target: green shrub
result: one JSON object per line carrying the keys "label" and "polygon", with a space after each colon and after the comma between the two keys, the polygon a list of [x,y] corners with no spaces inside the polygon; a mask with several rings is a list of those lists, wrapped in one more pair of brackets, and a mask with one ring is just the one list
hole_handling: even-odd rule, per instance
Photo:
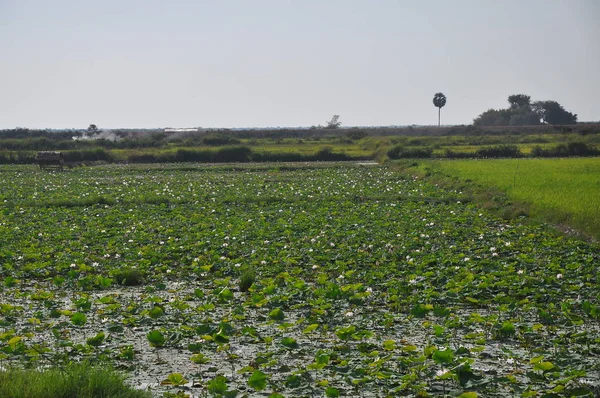
{"label": "green shrub", "polygon": [[539,146],[535,146],[532,150],[531,154],[535,157],[558,157],[581,156],[595,156],[600,155],[600,151],[592,145],[582,142],[575,141],[567,144],[562,143],[548,149],[544,149]]}
{"label": "green shrub", "polygon": [[113,271],[112,275],[115,280],[121,285],[126,286],[135,286],[142,285],[144,281],[143,274],[139,270],[132,268],[124,268]]}
{"label": "green shrub", "polygon": [[433,150],[430,148],[405,148],[402,144],[398,144],[391,148],[387,153],[388,157],[391,159],[416,158],[431,158]]}
{"label": "green shrub", "polygon": [[252,271],[247,271],[243,273],[240,279],[239,286],[238,286],[240,291],[243,292],[247,292],[254,282],[255,282],[256,278],[255,273]]}
{"label": "green shrub", "polygon": [[71,365],[64,369],[52,368],[41,371],[29,370],[11,369],[0,371],[0,396],[4,398],[63,398],[67,397],[88,398],[102,397],[109,398],[151,398],[150,393],[133,389],[124,383],[125,378],[112,370],[83,363]]}
{"label": "green shrub", "polygon": [[476,156],[484,158],[508,158],[521,157],[522,155],[519,149],[516,145],[499,145],[490,147],[481,148],[476,151]]}

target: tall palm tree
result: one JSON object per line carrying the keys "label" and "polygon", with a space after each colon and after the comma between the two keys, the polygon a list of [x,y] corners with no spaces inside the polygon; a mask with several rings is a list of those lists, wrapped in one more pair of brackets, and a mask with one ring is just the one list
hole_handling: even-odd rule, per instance
{"label": "tall palm tree", "polygon": [[441,109],[446,103],[447,98],[446,97],[443,93],[436,93],[434,96],[433,100],[433,104],[437,107],[438,107],[438,128],[440,125],[440,117]]}

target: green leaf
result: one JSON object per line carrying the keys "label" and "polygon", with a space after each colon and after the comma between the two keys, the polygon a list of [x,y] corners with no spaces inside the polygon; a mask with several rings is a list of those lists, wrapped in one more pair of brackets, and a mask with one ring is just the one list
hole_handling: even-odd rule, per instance
{"label": "green leaf", "polygon": [[396,348],[396,344],[394,340],[385,340],[382,345],[385,350],[387,351],[391,351],[395,349]]}
{"label": "green leaf", "polygon": [[87,318],[84,313],[77,312],[71,317],[71,321],[74,325],[78,326],[82,326],[83,325],[87,322]]}
{"label": "green leaf", "polygon": [[190,358],[191,361],[197,364],[205,364],[209,362],[210,360],[209,358],[204,355],[200,353],[199,353],[192,355]]}
{"label": "green leaf", "polygon": [[478,394],[474,392],[465,392],[458,396],[457,398],[477,398],[478,396]]}
{"label": "green leaf", "polygon": [[172,373],[164,380],[159,384],[164,385],[171,385],[178,386],[186,384],[189,381],[185,379],[181,373]]}
{"label": "green leaf", "polygon": [[311,324],[304,328],[303,332],[304,334],[308,334],[312,332],[318,328],[320,326],[317,324]]}
{"label": "green leaf", "polygon": [[258,370],[257,370],[252,373],[252,374],[248,381],[248,385],[257,391],[260,391],[266,388],[267,380],[266,374]]}
{"label": "green leaf", "polygon": [[226,334],[225,335],[221,329],[220,331],[212,336],[214,341],[219,344],[225,344],[229,343],[230,339]]}
{"label": "green leaf", "polygon": [[541,361],[543,362],[539,362],[534,365],[534,370],[548,371],[554,368],[554,365],[550,362],[545,362]]}
{"label": "green leaf", "polygon": [[328,398],[336,398],[340,396],[340,392],[335,388],[331,387],[327,387],[325,393]]}
{"label": "green leaf", "polygon": [[88,338],[86,342],[88,345],[97,347],[101,345],[105,338],[105,336],[104,332],[99,332],[96,336],[89,338]]}
{"label": "green leaf", "polygon": [[279,321],[283,321],[285,317],[285,315],[283,311],[279,308],[275,308],[268,315],[270,319]]}
{"label": "green leaf", "polygon": [[292,389],[301,386],[302,382],[302,380],[300,376],[292,374],[286,378],[285,385],[287,387]]}
{"label": "green leaf", "polygon": [[447,364],[451,362],[453,360],[454,356],[453,351],[449,348],[445,349],[447,350],[440,351],[442,350],[437,350],[433,353],[432,358],[436,363],[441,364]]}
{"label": "green leaf", "polygon": [[223,376],[217,376],[217,377],[208,382],[207,388],[209,393],[216,395],[220,395],[224,394],[227,390],[227,379]]}
{"label": "green leaf", "polygon": [[298,344],[294,338],[288,337],[286,337],[281,340],[281,344],[286,347],[291,348],[298,348]]}
{"label": "green leaf", "polygon": [[336,336],[342,340],[349,340],[356,331],[356,326],[352,325],[344,328],[340,328],[335,331]]}
{"label": "green leaf", "polygon": [[154,331],[151,331],[147,334],[147,338],[151,346],[156,347],[160,347],[164,345],[165,341],[165,337],[161,331],[157,330],[152,330]]}
{"label": "green leaf", "polygon": [[164,310],[159,306],[154,306],[149,312],[149,316],[154,319],[156,319],[164,315]]}
{"label": "green leaf", "polygon": [[221,301],[231,301],[234,297],[232,291],[226,288],[220,292],[218,296]]}

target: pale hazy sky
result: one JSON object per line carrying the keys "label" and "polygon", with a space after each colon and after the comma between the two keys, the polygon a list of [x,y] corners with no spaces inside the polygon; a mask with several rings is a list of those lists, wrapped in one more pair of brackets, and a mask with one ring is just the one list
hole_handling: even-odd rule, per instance
{"label": "pale hazy sky", "polygon": [[600,0],[441,0],[437,1],[347,0],[223,0],[219,1],[97,0],[0,0],[0,128],[26,127],[33,128],[86,128],[91,122],[105,128],[128,127],[221,127],[308,126],[324,123],[337,113],[344,125],[380,125],[437,124],[437,110],[432,103],[433,95],[441,90],[449,99],[442,111],[442,124],[471,124],[473,117],[490,108],[505,107],[508,94],[527,93],[535,100],[554,99],[583,120],[600,120]]}

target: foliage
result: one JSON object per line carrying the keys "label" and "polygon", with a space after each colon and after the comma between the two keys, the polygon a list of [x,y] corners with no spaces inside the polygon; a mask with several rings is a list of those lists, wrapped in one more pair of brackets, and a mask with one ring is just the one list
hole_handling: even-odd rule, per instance
{"label": "foliage", "polygon": [[532,148],[532,156],[539,157],[560,157],[583,156],[600,156],[600,151],[596,147],[584,142],[573,141],[566,144],[562,143],[549,148],[545,149],[538,145]]}
{"label": "foliage", "polygon": [[332,117],[327,123],[325,127],[325,129],[338,129],[340,128],[342,123],[341,122],[339,119],[340,117],[340,115],[333,115]]}
{"label": "foliage", "polygon": [[391,159],[414,158],[428,158],[432,156],[433,149],[429,148],[406,148],[404,145],[400,144],[391,148],[387,153],[388,157]]}
{"label": "foliage", "polygon": [[545,123],[556,125],[568,125],[577,123],[577,115],[570,112],[566,111],[562,105],[555,101],[538,101],[533,104],[533,108],[543,121]]}
{"label": "foliage", "polygon": [[515,159],[476,161],[463,160],[457,161],[441,161],[434,163],[442,172],[465,179],[469,179],[487,188],[497,188],[506,193],[514,200],[532,204],[534,214],[549,222],[566,224],[579,229],[593,236],[600,237],[600,205],[597,190],[597,176],[600,171],[600,158],[588,159],[531,159],[521,160]]}
{"label": "foliage", "polygon": [[256,279],[256,276],[254,272],[250,270],[249,270],[245,272],[244,272],[240,278],[239,286],[239,290],[242,292],[247,292],[249,289],[254,283]]}
{"label": "foliage", "polygon": [[144,278],[142,272],[135,268],[128,267],[120,269],[115,269],[112,273],[112,277],[116,280],[118,284],[125,286],[138,286],[144,284]]}
{"label": "foliage", "polygon": [[517,94],[508,96],[509,108],[496,110],[490,109],[484,112],[474,119],[473,126],[512,126],[535,125],[540,124],[540,122],[556,125],[557,124],[562,125],[575,124],[577,121],[577,115],[567,112],[557,101],[537,101],[532,104],[530,96],[523,94]]}
{"label": "foliage", "polygon": [[522,155],[517,146],[515,145],[497,145],[499,146],[487,147],[478,149],[476,153],[476,157],[489,158],[510,158],[519,157]]}
{"label": "foliage", "polygon": [[446,96],[442,93],[437,93],[434,95],[433,102],[434,106],[440,108],[444,107],[447,101],[447,100]]}
{"label": "foliage", "polygon": [[34,398],[61,398],[65,397],[92,398],[98,397],[115,398],[150,398],[150,394],[130,387],[125,384],[123,376],[106,367],[94,366],[87,363],[69,365],[66,369],[53,367],[42,371],[11,368],[0,371],[0,395],[4,398],[19,398],[23,397]]}
{"label": "foliage", "polygon": [[442,92],[434,94],[433,103],[438,109],[438,128],[440,125],[440,116],[441,108],[445,106],[447,99],[446,97]]}
{"label": "foliage", "polygon": [[[26,367],[65,366],[71,362],[90,360],[129,370],[132,385],[147,383],[154,393],[225,396],[413,396],[438,395],[444,390],[455,396],[507,396],[529,389],[565,397],[596,393],[587,380],[597,380],[600,253],[597,243],[558,237],[543,226],[501,219],[476,203],[459,179],[450,183],[406,174],[393,163],[388,167],[358,164],[317,163],[241,164],[103,165],[77,168],[65,173],[43,173],[26,166],[1,166],[0,275],[0,361]],[[495,160],[491,169],[513,183],[517,161],[524,186],[532,186],[528,173],[542,168],[522,164],[546,159]],[[573,167],[572,161],[586,162],[570,174],[580,174],[579,187],[593,187],[597,182],[594,159],[559,159],[548,174]],[[145,280],[140,286],[119,286],[118,270],[138,269]],[[84,206],[55,206],[65,200],[82,201],[89,197],[112,198],[108,203],[89,203]],[[246,294],[238,291],[242,275],[251,269],[257,276]],[[428,146],[427,136],[410,143]],[[468,163],[473,168],[491,161],[483,160]],[[594,203],[594,195],[578,199]]]}
{"label": "foliage", "polygon": [[511,109],[518,109],[529,108],[531,104],[531,99],[530,95],[520,94],[509,95],[508,100]]}

